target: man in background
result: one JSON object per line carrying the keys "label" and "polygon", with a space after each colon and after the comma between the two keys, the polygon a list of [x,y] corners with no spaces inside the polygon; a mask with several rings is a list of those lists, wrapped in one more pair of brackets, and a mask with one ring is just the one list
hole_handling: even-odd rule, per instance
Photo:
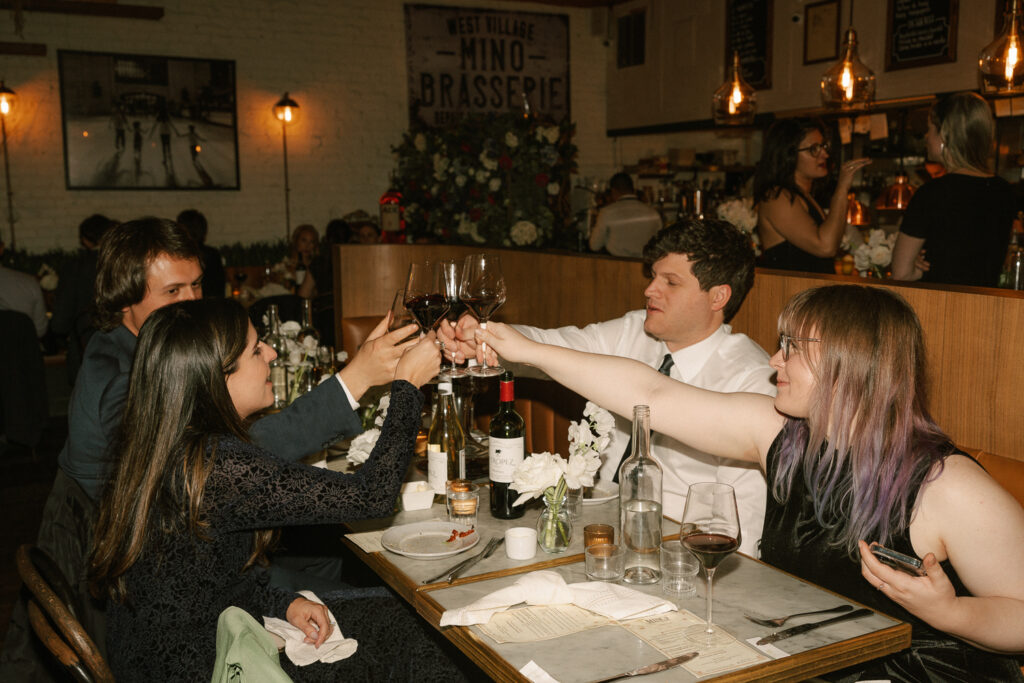
{"label": "man in background", "polygon": [[[0,310],[16,311],[25,314],[31,319],[37,337],[41,338],[46,333],[47,325],[46,310],[40,285],[36,278],[29,274],[5,267],[0,263]],[[4,252],[4,243],[0,239],[0,257]]]}
{"label": "man in background", "polygon": [[205,243],[208,230],[207,220],[202,213],[194,209],[189,209],[181,212],[177,217],[177,222],[186,228],[194,241],[198,246],[200,251],[203,270],[203,298],[221,298],[225,296],[226,275],[221,256],[219,251]]}
{"label": "man in background", "polygon": [[599,251],[605,247],[611,255],[637,258],[641,256],[645,244],[662,226],[661,218],[657,211],[639,200],[636,194],[631,177],[624,173],[617,173],[611,179],[609,185],[611,203],[602,208],[598,214],[596,223],[591,233],[589,243],[591,251]]}

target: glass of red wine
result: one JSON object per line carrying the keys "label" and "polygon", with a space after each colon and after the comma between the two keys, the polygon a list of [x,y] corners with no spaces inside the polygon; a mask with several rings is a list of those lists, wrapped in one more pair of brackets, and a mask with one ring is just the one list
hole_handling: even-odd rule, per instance
{"label": "glass of red wine", "polygon": [[[396,291],[391,308],[390,319],[388,327],[389,332],[409,325],[418,323],[409,310],[405,307],[405,289],[400,289]],[[410,335],[400,342],[408,341],[417,337],[417,332]]]}
{"label": "glass of red wine", "polygon": [[706,602],[706,625],[689,627],[684,634],[688,639],[703,646],[714,647],[730,638],[714,625],[712,620],[713,578],[715,571],[722,561],[740,547],[741,533],[734,489],[728,485],[715,482],[703,482],[690,485],[681,522],[681,529],[689,530],[682,538],[683,545],[696,557],[705,570],[707,579]]}
{"label": "glass of red wine", "polygon": [[[436,328],[447,313],[448,303],[444,294],[442,273],[439,263],[427,261],[423,263],[411,263],[406,284],[404,300],[405,306],[419,325],[423,333],[428,333]],[[444,352],[444,344],[439,339],[442,355]]]}
{"label": "glass of red wine", "polygon": [[[491,316],[506,300],[506,287],[501,269],[500,256],[493,254],[475,254],[466,257],[463,268],[459,294],[461,300],[479,321],[481,329],[486,329],[487,323]],[[486,360],[487,346],[483,343],[484,365],[469,368],[469,374],[480,377],[497,376],[504,370],[501,366],[488,366]]]}
{"label": "glass of red wine", "polygon": [[[448,311],[445,317],[454,326],[467,308],[460,298],[459,294],[462,272],[462,263],[454,259],[440,261],[443,280],[444,294],[449,306]],[[466,369],[457,366],[453,356],[449,367],[442,369],[442,376],[448,378],[464,377],[468,374]]]}

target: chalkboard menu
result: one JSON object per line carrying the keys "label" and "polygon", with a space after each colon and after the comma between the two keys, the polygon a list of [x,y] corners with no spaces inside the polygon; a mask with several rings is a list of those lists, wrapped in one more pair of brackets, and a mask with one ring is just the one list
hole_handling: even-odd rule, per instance
{"label": "chalkboard menu", "polygon": [[728,0],[726,22],[726,53],[725,57],[726,75],[730,71],[733,59],[733,51],[739,51],[743,77],[754,89],[767,89],[771,87],[771,60],[772,10],[773,0]]}
{"label": "chalkboard menu", "polygon": [[956,61],[956,43],[959,0],[889,0],[888,11],[886,58],[886,72],[895,70]]}

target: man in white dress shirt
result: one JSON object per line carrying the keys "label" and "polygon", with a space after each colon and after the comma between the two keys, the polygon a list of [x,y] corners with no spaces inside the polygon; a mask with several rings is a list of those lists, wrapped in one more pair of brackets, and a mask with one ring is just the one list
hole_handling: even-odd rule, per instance
{"label": "man in white dress shirt", "polygon": [[[632,311],[619,318],[578,328],[572,326],[546,330],[517,324],[515,328],[533,340],[589,352],[629,357],[660,369],[670,355],[669,376],[697,387],[726,392],[748,391],[775,396],[776,390],[768,354],[744,334],[732,333],[728,324],[754,281],[754,254],[747,236],[725,221],[688,219],[660,231],[643,248],[644,268],[651,281],[645,291],[647,309]],[[706,454],[660,434],[651,435],[652,454],[663,466],[663,510],[667,518],[680,520],[688,487],[692,483],[715,480],[735,487],[742,531],[741,551],[756,557],[765,512],[766,482],[758,466]],[[612,481],[631,436],[631,420],[616,415],[616,425],[600,471],[601,480]],[[463,317],[456,332],[466,351],[475,347],[472,340],[475,319]]]}
{"label": "man in white dress shirt", "polygon": [[600,210],[589,240],[589,246],[592,251],[599,251],[604,248],[612,255],[624,257],[640,257],[644,246],[662,226],[661,216],[656,210],[639,200],[636,194],[631,177],[624,173],[616,173],[609,182],[611,203]]}

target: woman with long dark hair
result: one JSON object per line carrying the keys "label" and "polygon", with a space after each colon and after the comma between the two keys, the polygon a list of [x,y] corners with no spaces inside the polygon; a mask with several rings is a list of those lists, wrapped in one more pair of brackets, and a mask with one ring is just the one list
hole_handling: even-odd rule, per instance
{"label": "woman with long dark hair", "polygon": [[830,144],[826,141],[824,125],[819,121],[804,118],[781,119],[770,127],[764,139],[762,157],[755,172],[753,190],[758,212],[758,232],[761,240],[762,252],[759,264],[769,268],[827,273],[835,273],[833,260],[844,233],[846,223],[847,197],[856,172],[871,162],[870,158],[846,161],[840,168],[838,180],[826,214],[815,198],[819,183],[829,175]]}
{"label": "woman with long dark hair", "polygon": [[945,174],[927,182],[914,194],[904,214],[893,253],[892,269],[894,279],[993,287],[997,286],[1017,209],[1014,193],[1008,182],[992,173],[991,161],[995,147],[995,123],[989,104],[976,93],[964,92],[947,96],[936,103],[929,112],[926,140],[928,159],[942,163],[946,170]]}
{"label": "woman with long dark hair", "polygon": [[[108,642],[110,666],[119,680],[208,680],[213,672],[218,614],[228,606],[239,606],[259,621],[263,615],[286,619],[319,647],[332,631],[325,606],[269,585],[263,567],[277,527],[389,516],[414,447],[423,398],[418,388],[439,370],[439,355],[430,336],[407,351],[398,363],[388,414],[372,456],[358,472],[346,475],[282,461],[251,443],[244,420],[273,402],[269,366],[275,352],[260,342],[242,306],[231,300],[209,299],[173,304],[153,312],[142,327],[134,359],[122,427],[112,449],[113,472],[101,503],[89,576],[95,593],[110,596]],[[298,668],[282,657],[286,672],[303,680],[350,680],[431,678],[445,680],[461,677],[409,611],[393,597],[373,596],[336,600],[321,595],[337,619],[342,634],[359,642],[356,654],[339,662]]]}
{"label": "woman with long dark hair", "polygon": [[[507,325],[491,324],[476,336],[511,362],[530,362],[561,383],[620,415],[629,415],[634,404],[650,404],[653,429],[713,455],[757,462],[765,469],[769,490],[761,547],[763,561],[913,624],[912,648],[866,664],[850,674],[899,681],[948,680],[1023,681],[1019,664],[1009,655],[1024,652],[1024,511],[1019,503],[970,458],[959,452],[928,414],[925,388],[926,368],[923,334],[915,313],[901,297],[883,288],[832,286],[803,291],[791,299],[779,317],[780,348],[771,361],[778,374],[778,397],[742,393],[723,394],[690,387],[631,360],[583,353],[529,341]],[[868,540],[923,559],[926,576],[912,576],[882,564],[869,552]]]}

